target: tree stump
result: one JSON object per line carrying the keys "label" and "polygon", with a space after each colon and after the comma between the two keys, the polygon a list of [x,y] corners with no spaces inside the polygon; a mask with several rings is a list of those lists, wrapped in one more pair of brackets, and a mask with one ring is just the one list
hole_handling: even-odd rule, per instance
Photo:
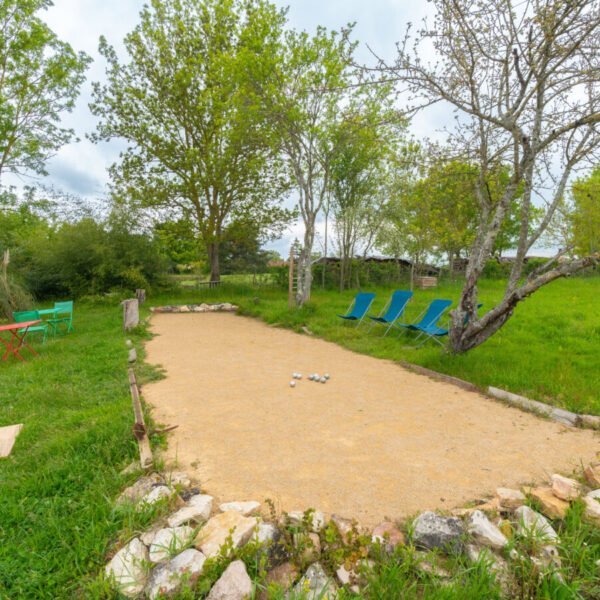
{"label": "tree stump", "polygon": [[123,326],[125,332],[136,327],[139,323],[139,306],[138,299],[129,299],[123,301]]}

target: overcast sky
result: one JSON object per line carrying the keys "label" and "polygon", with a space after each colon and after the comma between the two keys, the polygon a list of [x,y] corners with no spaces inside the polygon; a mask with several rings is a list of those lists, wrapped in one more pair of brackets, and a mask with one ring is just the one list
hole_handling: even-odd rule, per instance
{"label": "overcast sky", "polygon": [[[105,65],[98,53],[98,39],[103,34],[124,58],[122,42],[125,35],[135,27],[143,0],[54,0],[54,5],[42,16],[60,38],[70,43],[76,51],[85,51],[94,61],[87,72],[87,79],[74,111],[64,116],[63,123],[74,129],[81,141],[64,146],[48,165],[49,176],[37,181],[46,185],[51,185],[62,191],[91,199],[103,197],[106,189],[107,169],[118,157],[120,143],[93,144],[84,137],[95,129],[95,119],[90,113],[88,107],[91,91],[91,81],[103,80]],[[384,58],[392,59],[395,54],[395,45],[409,22],[417,23],[424,18],[431,5],[423,0],[275,0],[276,5],[289,6],[289,21],[291,27],[313,31],[318,24],[336,30],[350,22],[356,22],[355,37],[360,43],[358,58],[364,62],[373,61],[367,45]],[[449,113],[442,108],[431,110],[414,120],[411,131],[419,138],[426,136],[437,137],[436,133],[449,119]],[[285,253],[291,238],[301,237],[302,227],[296,224],[275,247]],[[26,179],[20,183],[33,183]]]}

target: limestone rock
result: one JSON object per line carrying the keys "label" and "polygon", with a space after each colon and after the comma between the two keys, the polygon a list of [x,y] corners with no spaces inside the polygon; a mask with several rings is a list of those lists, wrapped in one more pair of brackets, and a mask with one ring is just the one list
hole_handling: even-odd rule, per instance
{"label": "limestone rock", "polygon": [[511,511],[523,505],[525,501],[525,496],[521,491],[508,488],[504,488],[497,488],[496,492],[500,508]]}
{"label": "limestone rock", "polygon": [[230,564],[219,579],[212,588],[206,600],[245,600],[251,597],[253,590],[252,582],[247,573],[245,564],[240,560],[236,560]]}
{"label": "limestone rock", "polygon": [[274,525],[270,523],[259,523],[256,530],[254,541],[260,545],[259,555],[266,554],[268,567],[273,567],[287,560],[288,556],[283,543],[281,539],[282,535],[281,531]]}
{"label": "limestone rock", "polygon": [[187,504],[169,517],[168,521],[169,527],[176,527],[189,522],[199,523],[208,520],[212,511],[213,497],[199,494],[194,496],[188,500]]}
{"label": "limestone rock", "polygon": [[259,594],[259,600],[267,600],[270,598],[269,589],[277,588],[278,591],[287,592],[292,586],[298,576],[298,572],[295,566],[289,562],[285,562],[268,572],[265,579],[266,589]]}
{"label": "limestone rock", "polygon": [[593,499],[600,500],[600,489],[595,490],[591,491],[586,495],[586,496]]}
{"label": "limestone rock", "polygon": [[128,353],[128,361],[129,363],[133,363],[136,362],[137,358],[137,353],[135,348],[131,348]]}
{"label": "limestone rock", "polygon": [[163,500],[171,497],[174,492],[169,486],[162,484],[164,485],[157,485],[150,490],[147,494],[143,496],[137,505],[136,510],[140,511],[145,510]]}
{"label": "limestone rock", "polygon": [[403,533],[393,522],[385,521],[374,527],[372,534],[372,542],[381,544],[386,552],[392,552],[397,546],[405,544],[405,538]]}
{"label": "limestone rock", "polygon": [[588,465],[584,470],[584,476],[587,482],[590,486],[595,488],[600,487],[600,465]]}
{"label": "limestone rock", "polygon": [[151,562],[158,563],[181,551],[191,540],[194,531],[191,527],[185,526],[180,527],[166,528],[159,530],[150,544],[149,553],[149,558]]}
{"label": "limestone rock", "polygon": [[139,536],[140,540],[147,546],[150,546],[157,534],[163,527],[159,526],[155,526],[150,529],[146,531]]}
{"label": "limestone rock", "polygon": [[127,502],[136,503],[156,486],[163,484],[162,479],[158,474],[154,473],[140,478],[135,483],[124,490],[117,499],[117,504],[121,504]]}
{"label": "limestone rock", "polygon": [[416,546],[427,549],[432,550],[436,548],[443,549],[459,549],[462,545],[461,538],[463,534],[463,524],[460,519],[453,517],[444,517],[430,511],[428,511],[419,515],[413,523],[413,540]]}
{"label": "limestone rock", "polygon": [[301,556],[302,562],[307,563],[318,560],[321,552],[321,545],[319,535],[311,532],[307,534],[301,533],[294,534],[293,538],[294,544],[296,548],[302,549]]}
{"label": "limestone rock", "polygon": [[334,581],[328,577],[320,563],[316,562],[308,568],[303,576],[294,588],[294,592],[298,595],[307,600],[332,600],[336,598],[338,589]]}
{"label": "limestone rock", "polygon": [[241,547],[251,538],[253,530],[256,526],[256,520],[252,518],[246,517],[235,511],[228,511],[212,517],[200,531],[195,540],[195,546],[201,550],[208,559],[218,554],[220,549],[230,535],[230,531],[233,530],[231,536],[234,547]]}
{"label": "limestone rock", "polygon": [[552,519],[564,519],[568,510],[569,506],[568,502],[559,498],[554,494],[552,489],[548,487],[532,488],[529,493],[532,499],[536,500],[539,504],[543,513],[548,517]]}
{"label": "limestone rock", "polygon": [[352,532],[353,528],[353,524],[351,520],[346,518],[340,517],[339,515],[333,514],[331,517],[331,521],[335,524],[338,530],[344,541],[347,541],[348,535]]}
{"label": "limestone rock", "polygon": [[522,534],[532,533],[545,539],[546,541],[553,542],[558,540],[558,536],[556,532],[545,517],[541,515],[527,506],[521,506],[514,512],[518,520],[518,531]]}
{"label": "limestone rock", "polygon": [[255,514],[259,511],[260,507],[260,503],[255,501],[246,501],[244,502],[231,502],[220,504],[219,508],[221,512],[225,512],[233,510],[238,512],[244,516],[249,516]]}
{"label": "limestone rock", "polygon": [[600,502],[595,498],[593,498],[588,495],[583,498],[585,505],[585,515],[593,520],[600,522]]}
{"label": "limestone rock", "polygon": [[550,568],[561,568],[561,561],[559,553],[555,545],[544,545],[540,550],[539,555],[539,559],[543,567],[547,569]]}
{"label": "limestone rock", "polygon": [[508,540],[500,530],[493,524],[492,524],[482,511],[474,511],[468,519],[467,526],[468,531],[475,541],[485,546],[495,549],[500,549],[504,547],[508,544]]}
{"label": "limestone rock", "polygon": [[108,564],[105,569],[106,576],[120,593],[128,597],[134,597],[141,593],[146,583],[147,577],[146,564],[148,560],[148,551],[146,547],[138,538],[134,538],[115,555]]}
{"label": "limestone rock", "polygon": [[166,478],[169,485],[174,486],[178,485],[186,488],[191,485],[191,481],[187,473],[180,471],[172,471]]}
{"label": "limestone rock", "polygon": [[577,481],[554,473],[551,478],[552,482],[552,491],[556,497],[565,500],[574,500],[578,498],[581,492],[581,486]]}
{"label": "limestone rock", "polygon": [[312,532],[318,533],[322,530],[326,523],[325,515],[320,511],[312,511],[312,510],[305,513],[301,511],[292,511],[287,514],[288,519],[291,524],[300,525],[306,519],[309,523],[309,527]]}
{"label": "limestone rock", "polygon": [[201,574],[206,557],[200,552],[191,548],[184,551],[169,561],[158,566],[153,570],[146,588],[146,594],[152,600],[160,596],[168,597],[176,592],[183,583],[192,585]]}

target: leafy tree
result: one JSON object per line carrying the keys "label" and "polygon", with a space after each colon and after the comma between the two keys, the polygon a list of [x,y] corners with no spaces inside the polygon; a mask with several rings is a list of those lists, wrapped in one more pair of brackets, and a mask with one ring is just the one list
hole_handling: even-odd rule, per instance
{"label": "leafy tree", "polygon": [[130,63],[120,65],[115,50],[102,38],[99,49],[108,62],[107,84],[94,83],[94,101],[90,108],[101,120],[95,140],[119,137],[130,143],[120,162],[112,167],[111,173],[116,194],[136,206],[151,209],[163,220],[165,211],[193,224],[196,234],[209,255],[212,282],[220,279],[219,250],[227,223],[239,218],[252,220],[262,231],[286,221],[291,215],[281,207],[281,198],[286,189],[272,130],[265,119],[256,88],[270,73],[277,58],[284,13],[264,0],[153,0],[141,12],[141,22],[124,40]]}
{"label": "leafy tree", "polygon": [[59,126],[61,112],[72,110],[90,60],[84,53],[75,53],[69,45],[58,38],[36,14],[52,5],[50,0],[3,0],[0,4],[0,179],[4,171],[18,173],[29,170],[38,173],[44,173],[44,162],[59,148],[73,139],[74,131]]}
{"label": "leafy tree", "polygon": [[259,230],[252,222],[237,221],[228,225],[222,246],[223,268],[223,273],[257,273],[266,271],[268,261],[272,258],[272,253],[261,248],[263,241]]}
{"label": "leafy tree", "polygon": [[[423,106],[445,101],[458,112],[458,125],[451,139],[453,147],[479,169],[475,188],[478,214],[476,237],[470,249],[466,278],[458,307],[454,311],[449,343],[455,353],[462,353],[478,346],[500,329],[513,314],[517,304],[549,282],[576,272],[598,262],[598,254],[560,262],[560,253],[527,275],[524,271],[527,254],[543,235],[560,205],[572,173],[581,163],[597,159],[600,148],[600,69],[590,67],[597,63],[600,31],[597,0],[548,0],[522,3],[511,0],[433,0],[437,11],[435,22],[424,26],[414,39],[400,44],[396,64],[382,68],[387,80],[395,76],[412,92],[414,101]],[[481,317],[477,316],[478,282],[515,200],[518,204],[519,228],[515,258],[502,298]],[[488,176],[502,165],[509,165],[510,179],[495,200],[487,186]],[[432,44],[437,54],[436,61],[422,61],[419,54],[424,44]],[[544,211],[536,225],[533,220],[539,216],[535,196],[544,198]]]}
{"label": "leafy tree", "polygon": [[331,164],[337,150],[335,146],[336,126],[343,111],[343,104],[348,98],[348,85],[351,81],[353,72],[350,61],[355,45],[349,42],[347,36],[319,27],[313,37],[305,32],[287,31],[280,51],[281,59],[276,66],[268,83],[260,89],[269,115],[281,142],[281,150],[286,158],[288,167],[298,195],[298,208],[304,227],[304,236],[298,267],[298,280],[296,303],[302,305],[311,298],[313,247],[315,239],[315,227],[317,216],[323,207],[330,187]]}
{"label": "leafy tree", "polygon": [[568,216],[571,232],[571,242],[577,255],[582,256],[600,253],[600,166],[596,166],[588,177],[576,180],[572,186],[572,205]]}

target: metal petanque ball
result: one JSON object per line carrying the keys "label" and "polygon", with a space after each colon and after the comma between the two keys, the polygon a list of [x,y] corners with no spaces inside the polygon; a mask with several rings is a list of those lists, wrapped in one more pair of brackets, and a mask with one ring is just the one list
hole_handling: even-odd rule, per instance
{"label": "metal petanque ball", "polygon": [[292,388],[296,386],[296,382],[295,380],[291,380],[289,384]]}
{"label": "metal petanque ball", "polygon": [[320,378],[320,382],[324,384],[327,382],[327,378],[325,378],[324,376]]}
{"label": "metal petanque ball", "polygon": [[301,378],[302,380],[302,375],[301,373],[297,373],[296,379],[300,380]]}
{"label": "metal petanque ball", "polygon": [[325,373],[324,376],[325,379],[328,380],[330,379],[330,375],[327,373]]}

